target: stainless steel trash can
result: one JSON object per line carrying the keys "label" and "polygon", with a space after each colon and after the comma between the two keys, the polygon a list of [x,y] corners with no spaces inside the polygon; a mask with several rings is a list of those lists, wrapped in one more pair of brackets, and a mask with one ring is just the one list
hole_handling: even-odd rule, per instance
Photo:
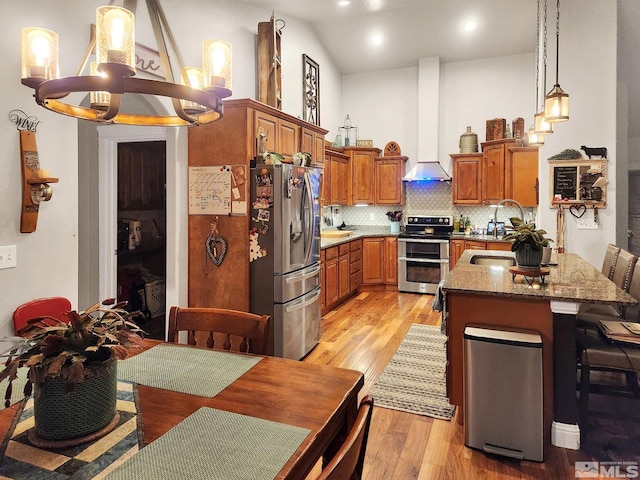
{"label": "stainless steel trash can", "polygon": [[464,333],[464,407],[465,445],[492,453],[520,459],[543,461],[543,394],[542,339],[537,332],[515,332],[473,327],[466,327]]}

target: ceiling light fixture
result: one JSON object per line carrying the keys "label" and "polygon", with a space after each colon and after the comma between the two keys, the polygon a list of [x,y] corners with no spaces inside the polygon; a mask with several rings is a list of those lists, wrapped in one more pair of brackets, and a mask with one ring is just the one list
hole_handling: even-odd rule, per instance
{"label": "ceiling light fixture", "polygon": [[563,91],[559,84],[558,76],[559,70],[559,30],[560,8],[560,0],[557,0],[556,5],[556,82],[553,88],[549,91],[545,97],[545,120],[550,123],[555,123],[569,120],[569,95]]}
{"label": "ceiling light fixture", "polygon": [[[185,68],[164,14],[158,0],[145,0],[166,80],[162,81],[135,78],[135,52],[134,15],[131,10],[135,10],[136,0],[125,0],[125,6],[131,5],[130,9],[113,6],[98,7],[96,14],[96,29],[75,76],[58,79],[58,38],[55,32],[39,28],[24,28],[22,34],[22,84],[35,89],[35,100],[39,105],[58,113],[87,120],[105,123],[154,126],[176,126],[206,124],[219,119],[223,113],[222,99],[231,95],[231,44],[221,40],[208,40],[203,43],[203,70],[192,67]],[[145,94],[170,98],[176,115],[144,115],[119,112],[122,98],[127,93]],[[74,92],[90,92],[90,108],[76,105],[60,100]],[[167,48],[167,39],[170,44],[180,70],[181,84],[175,82]],[[82,75],[94,46],[96,47],[96,60],[89,75]]]}
{"label": "ceiling light fixture", "polygon": [[381,45],[383,42],[384,38],[382,34],[380,33],[376,33],[371,36],[371,43],[374,45]]}
{"label": "ceiling light fixture", "polygon": [[477,22],[474,20],[468,20],[464,23],[463,27],[464,31],[469,32],[470,32],[474,31],[477,27]]}
{"label": "ceiling light fixture", "polygon": [[349,0],[342,0],[338,2],[338,5],[342,7],[350,5],[351,1]]}

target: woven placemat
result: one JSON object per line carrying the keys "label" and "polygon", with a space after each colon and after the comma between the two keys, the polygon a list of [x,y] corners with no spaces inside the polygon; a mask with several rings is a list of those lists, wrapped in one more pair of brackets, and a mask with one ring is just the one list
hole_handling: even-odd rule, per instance
{"label": "woven placemat", "polygon": [[159,345],[128,359],[119,362],[118,369],[118,375],[119,379],[157,388],[206,397],[213,397],[258,363],[262,357],[169,345]]}
{"label": "woven placemat", "polygon": [[272,480],[308,435],[310,431],[306,429],[210,408],[203,407],[174,427],[164,435],[141,450],[108,475],[104,480],[173,480],[182,478],[193,480]]}

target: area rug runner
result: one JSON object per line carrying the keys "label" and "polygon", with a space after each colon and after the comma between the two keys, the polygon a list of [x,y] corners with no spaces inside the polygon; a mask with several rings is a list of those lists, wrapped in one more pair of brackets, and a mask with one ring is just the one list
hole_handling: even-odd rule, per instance
{"label": "area rug runner", "polygon": [[370,393],[374,398],[376,407],[382,407],[447,420],[452,418],[455,408],[449,402],[446,396],[446,381],[445,377],[446,365],[446,336],[440,333],[440,327],[417,324],[413,324],[382,374],[373,387]]}

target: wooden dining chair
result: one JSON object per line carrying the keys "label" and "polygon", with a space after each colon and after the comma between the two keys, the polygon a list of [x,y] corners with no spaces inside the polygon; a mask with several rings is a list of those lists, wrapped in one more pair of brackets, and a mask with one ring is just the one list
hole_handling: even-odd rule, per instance
{"label": "wooden dining chair", "polygon": [[173,306],[170,310],[169,320],[168,341],[178,343],[179,332],[187,331],[187,344],[192,345],[222,350],[231,350],[246,353],[251,353],[263,355],[267,355],[267,339],[271,318],[267,315],[261,315],[235,310],[216,308],[205,308],[181,307]]}
{"label": "wooden dining chair", "polygon": [[29,301],[17,307],[13,314],[13,320],[14,334],[19,336],[19,331],[25,326],[29,320],[41,317],[52,317],[60,322],[69,323],[68,313],[72,310],[71,302],[67,298],[61,297],[49,297],[45,298],[41,298]]}
{"label": "wooden dining chair", "polygon": [[370,427],[374,401],[372,396],[365,396],[360,403],[358,414],[355,422],[346,439],[333,458],[321,472],[316,480],[361,480],[362,474],[366,450],[368,435]]}

